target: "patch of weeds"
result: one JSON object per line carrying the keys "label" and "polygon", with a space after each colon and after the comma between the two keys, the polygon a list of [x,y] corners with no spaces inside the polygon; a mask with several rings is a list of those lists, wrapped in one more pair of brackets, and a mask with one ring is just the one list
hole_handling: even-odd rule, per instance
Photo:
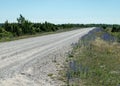
{"label": "patch of weeds", "polygon": [[57,61],[56,56],[55,56],[52,61],[52,62],[56,63]]}
{"label": "patch of weeds", "polygon": [[51,77],[54,75],[51,73],[49,73],[48,76]]}
{"label": "patch of weeds", "polygon": [[58,76],[57,79],[63,82],[66,82],[66,69],[61,69],[63,70],[60,70],[58,74],[60,75]]}
{"label": "patch of weeds", "polygon": [[58,77],[58,80],[65,82],[66,82],[64,77]]}
{"label": "patch of weeds", "polygon": [[56,65],[61,65],[58,63],[56,63]]}

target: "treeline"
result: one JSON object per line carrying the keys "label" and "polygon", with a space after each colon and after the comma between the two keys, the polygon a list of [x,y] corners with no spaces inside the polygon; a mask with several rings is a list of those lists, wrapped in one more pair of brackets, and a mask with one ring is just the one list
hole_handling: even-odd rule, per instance
{"label": "treeline", "polygon": [[4,22],[6,23],[0,24],[0,40],[3,39],[7,40],[6,39],[6,38],[8,39],[10,38],[22,36],[27,35],[31,35],[41,33],[47,32],[51,32],[63,29],[78,28],[93,27],[101,27],[105,29],[106,30],[112,29],[111,30],[111,32],[120,32],[120,25],[115,25],[99,24],[58,24],[56,25],[48,22],[40,23],[33,23],[30,21],[26,19],[21,14],[18,19],[17,17],[17,23],[9,23],[8,21]]}
{"label": "treeline", "polygon": [[31,35],[41,33],[48,32],[52,32],[62,29],[76,28],[81,27],[81,28],[84,27],[88,27],[87,25],[81,24],[60,24],[56,25],[48,22],[40,23],[33,23],[30,21],[26,19],[21,14],[18,19],[17,17],[17,23],[10,23],[7,21],[4,22],[6,23],[0,24],[0,39],[6,39],[4,40],[9,39],[15,37],[17,37],[27,35]]}
{"label": "treeline", "polygon": [[3,24],[1,24],[0,31],[0,38],[11,36],[15,37],[16,36],[20,36],[29,34],[30,35],[38,33],[43,32],[55,31],[58,30],[58,27],[54,24],[46,22],[44,23],[33,23],[27,20],[26,20],[21,14],[19,18],[17,18],[17,23],[10,23],[7,21]]}
{"label": "treeline", "polygon": [[104,24],[103,26],[102,24],[102,28],[106,30],[111,30],[111,32],[120,32],[120,25],[115,24],[111,25]]}
{"label": "treeline", "polygon": [[4,22],[6,23],[0,24],[0,39],[10,38],[17,37],[25,35],[31,35],[39,33],[47,32],[51,32],[56,31],[62,29],[76,28],[79,27],[86,27],[86,25],[82,24],[60,24],[56,25],[48,22],[42,23],[32,23],[32,22],[27,20],[27,18],[26,20],[21,14],[19,18],[17,18],[17,23],[10,23],[7,21]]}

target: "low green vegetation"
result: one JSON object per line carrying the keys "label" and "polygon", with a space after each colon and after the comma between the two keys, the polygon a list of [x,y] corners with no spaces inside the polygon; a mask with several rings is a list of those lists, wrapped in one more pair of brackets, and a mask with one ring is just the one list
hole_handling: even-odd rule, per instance
{"label": "low green vegetation", "polygon": [[99,35],[95,36],[97,38],[92,37],[93,33],[90,38],[89,35],[81,40],[79,43],[74,45],[74,49],[73,50],[69,56],[68,67],[66,77],[67,85],[70,86],[120,86],[120,53],[120,44],[116,42],[106,41],[100,38]]}
{"label": "low green vegetation", "polygon": [[47,75],[51,77],[54,75],[51,73],[49,74]]}
{"label": "low green vegetation", "polygon": [[4,22],[6,23],[0,24],[0,41],[7,41],[21,38],[28,37],[31,35],[42,34],[47,32],[51,32],[62,31],[71,30],[78,27],[86,27],[82,24],[60,24],[56,25],[48,22],[40,23],[34,23],[26,19],[21,14],[19,18],[17,18],[17,22],[15,23],[10,23],[7,21]]}
{"label": "low green vegetation", "polygon": [[3,24],[1,24],[0,31],[0,41],[3,40],[11,40],[12,38],[19,37],[27,35],[32,35],[45,32],[53,32],[59,29],[58,28],[56,25],[55,25],[51,23],[46,22],[44,23],[33,23],[27,20],[26,20],[21,14],[19,18],[17,18],[17,23],[10,23],[7,21]]}
{"label": "low green vegetation", "polygon": [[118,42],[120,42],[120,25],[108,25],[104,27],[103,27],[105,31],[118,38]]}

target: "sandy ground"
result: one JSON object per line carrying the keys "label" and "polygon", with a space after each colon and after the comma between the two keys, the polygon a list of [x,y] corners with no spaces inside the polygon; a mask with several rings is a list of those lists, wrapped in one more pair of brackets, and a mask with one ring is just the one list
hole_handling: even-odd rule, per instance
{"label": "sandy ground", "polygon": [[[0,86],[60,86],[64,84],[62,81],[60,81],[57,79],[58,73],[65,60],[67,53],[68,52],[72,49],[71,45],[72,43],[76,43],[79,39],[81,37],[86,34],[91,30],[95,29],[93,28],[84,28],[86,29],[81,29],[65,32],[60,33],[56,34],[49,35],[24,39],[9,42],[1,43],[0,44]],[[52,75],[52,78],[49,76]]]}

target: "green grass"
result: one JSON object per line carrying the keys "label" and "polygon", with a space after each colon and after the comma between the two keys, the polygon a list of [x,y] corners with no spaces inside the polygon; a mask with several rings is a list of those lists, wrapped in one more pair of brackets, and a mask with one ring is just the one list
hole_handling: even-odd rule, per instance
{"label": "green grass", "polygon": [[104,30],[118,39],[117,40],[119,43],[120,41],[120,32],[119,31],[117,32],[112,32],[112,28],[108,27]]}
{"label": "green grass", "polygon": [[54,32],[43,32],[45,33],[41,33],[32,35],[25,35],[17,37],[4,37],[0,39],[0,42],[4,42],[17,40],[22,39],[34,37],[46,35],[56,33]]}
{"label": "green grass", "polygon": [[[79,43],[73,50],[74,52],[72,56],[72,61],[73,61],[77,64],[74,64],[74,68],[68,68],[70,78],[69,79],[68,85],[71,86],[119,86],[120,84],[120,51],[120,44],[116,43],[109,43],[104,41],[99,38],[95,40],[87,42],[88,43],[87,46],[83,44],[84,42]],[[77,81],[76,79],[77,77]]]}
{"label": "green grass", "polygon": [[118,38],[118,42],[120,42],[120,32],[114,32],[110,34],[112,34],[112,35]]}

